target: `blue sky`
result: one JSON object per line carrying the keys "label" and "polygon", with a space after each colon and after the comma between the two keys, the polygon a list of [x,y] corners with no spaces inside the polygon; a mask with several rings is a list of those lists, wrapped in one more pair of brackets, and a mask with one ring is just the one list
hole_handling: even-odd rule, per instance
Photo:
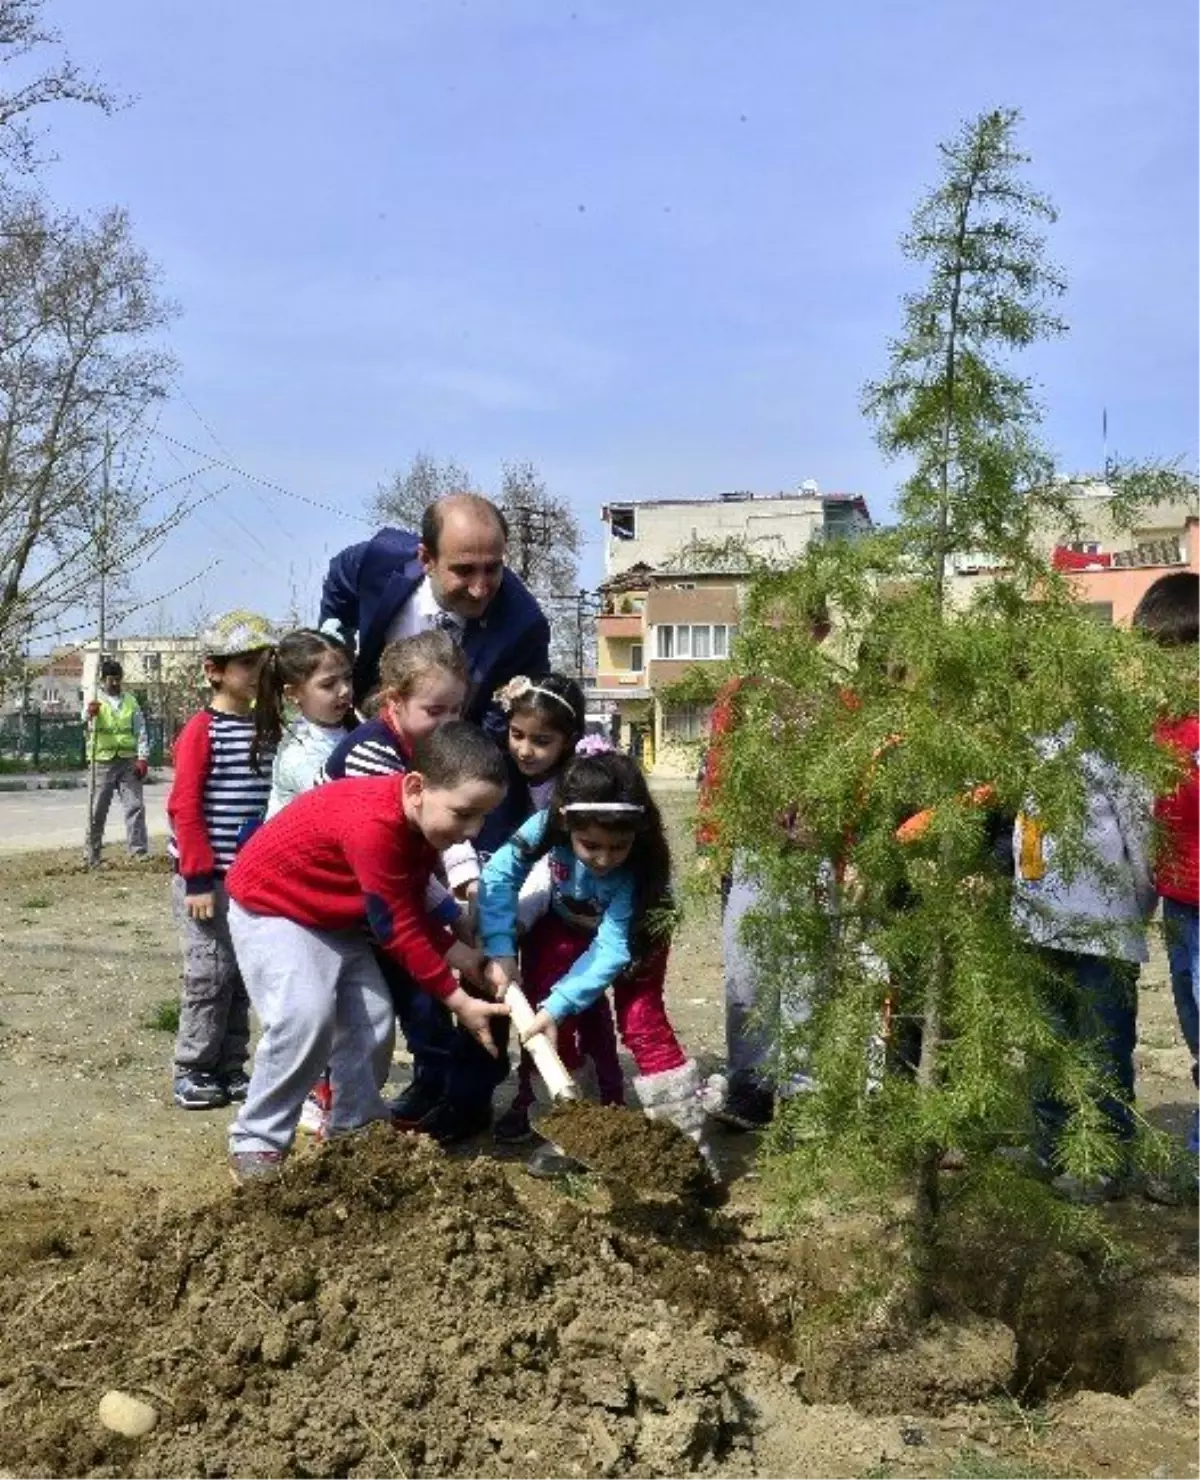
{"label": "blue sky", "polygon": [[[234,476],[137,580],[143,597],[185,580],[220,556],[220,567],[171,602],[173,614],[244,604],[281,611],[291,586],[313,612],[328,555],[369,531],[360,516],[376,483],[420,449],[465,463],[485,490],[495,489],[503,459],[531,459],[577,510],[589,539],[584,578],[600,576],[603,502],[788,487],[814,476],[826,490],[855,490],[885,516],[899,474],[880,459],[858,407],[862,383],[882,370],[910,273],[895,243],[919,194],[936,179],[936,145],[966,117],[996,104],[1021,108],[1032,178],[1060,207],[1051,250],[1070,278],[1070,336],[1030,357],[1048,408],[1046,437],[1069,471],[1098,466],[1102,406],[1120,452],[1196,457],[1197,305],[1196,8],[1183,0],[905,0],[853,0],[831,7],[786,0],[350,0],[50,1],[48,13],[77,59],[138,101],[114,119],[64,107],[53,114],[50,194],[75,207],[123,203],[183,311],[170,340],[182,364],[181,393],[161,423],[178,440],[343,512],[322,512]],[[166,478],[196,457],[160,442],[157,465]]]}

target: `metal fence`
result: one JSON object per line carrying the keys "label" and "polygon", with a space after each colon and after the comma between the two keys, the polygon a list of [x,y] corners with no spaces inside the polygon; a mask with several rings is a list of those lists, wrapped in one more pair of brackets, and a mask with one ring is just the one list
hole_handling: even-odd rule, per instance
{"label": "metal fence", "polygon": [[[78,717],[28,711],[0,716],[0,763],[9,771],[27,767],[32,770],[66,770],[82,768],[86,765],[84,724]],[[150,746],[150,760],[153,765],[162,765],[164,756],[164,721],[147,716],[146,721]]]}

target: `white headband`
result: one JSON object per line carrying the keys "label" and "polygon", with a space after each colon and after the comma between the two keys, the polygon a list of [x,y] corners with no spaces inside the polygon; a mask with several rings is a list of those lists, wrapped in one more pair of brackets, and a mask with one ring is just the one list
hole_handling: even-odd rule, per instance
{"label": "white headband", "polygon": [[644,806],[636,804],[621,802],[603,802],[591,803],[582,802],[564,805],[560,810],[564,814],[575,812],[598,813],[602,812],[626,814],[642,814],[645,810]]}
{"label": "white headband", "polygon": [[514,678],[495,693],[494,699],[505,714],[510,713],[518,701],[532,695],[541,695],[556,701],[568,711],[573,721],[577,718],[574,706],[562,695],[545,687],[536,684],[526,676],[519,676]]}

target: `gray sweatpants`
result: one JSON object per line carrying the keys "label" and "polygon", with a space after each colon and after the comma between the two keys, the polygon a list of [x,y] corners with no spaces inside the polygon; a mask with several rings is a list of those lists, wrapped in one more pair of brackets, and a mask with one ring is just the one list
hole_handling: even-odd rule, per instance
{"label": "gray sweatpants", "polygon": [[183,978],[180,1019],[175,1051],[175,1073],[200,1072],[224,1076],[244,1071],[249,1045],[249,1002],[230,935],[228,916],[229,899],[221,882],[214,887],[214,918],[196,922],[187,915],[185,880],[176,874],[171,882],[173,912],[180,935],[183,958]]}
{"label": "gray sweatpants", "polygon": [[781,1036],[808,1019],[807,983],[798,971],[786,996],[761,984],[754,960],[742,937],[743,923],[748,913],[760,904],[760,887],[741,871],[736,863],[722,918],[724,959],[728,1085],[731,1091],[739,1089],[776,1089],[785,1094],[808,1088],[808,1077],[794,1065],[780,1063]]}
{"label": "gray sweatpants", "polygon": [[107,817],[114,794],[119,794],[123,809],[128,850],[132,856],[145,856],[149,850],[142,782],[134,770],[135,761],[131,758],[119,758],[97,765],[97,783],[89,833],[88,863],[99,863]]}
{"label": "gray sweatpants", "polygon": [[328,1064],[335,1091],[329,1126],[330,1135],[352,1130],[389,1114],[378,1088],[387,1080],[394,1037],[394,1014],[390,995],[363,930],[327,932],[304,927],[284,918],[254,914],[230,902],[230,927],[249,996],[262,1024],[248,1095],[230,1131],[230,1151],[287,1151],[292,1143],[305,1097]]}

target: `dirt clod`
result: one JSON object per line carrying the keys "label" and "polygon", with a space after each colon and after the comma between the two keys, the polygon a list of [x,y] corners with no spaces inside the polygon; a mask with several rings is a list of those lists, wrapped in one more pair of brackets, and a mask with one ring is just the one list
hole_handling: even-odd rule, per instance
{"label": "dirt clod", "polygon": [[616,1106],[602,1106],[586,1103],[567,1103],[557,1106],[541,1123],[540,1128],[568,1153],[602,1176],[641,1192],[679,1198],[691,1198],[711,1203],[717,1200],[713,1181],[696,1145],[665,1120],[652,1121],[639,1112]]}

